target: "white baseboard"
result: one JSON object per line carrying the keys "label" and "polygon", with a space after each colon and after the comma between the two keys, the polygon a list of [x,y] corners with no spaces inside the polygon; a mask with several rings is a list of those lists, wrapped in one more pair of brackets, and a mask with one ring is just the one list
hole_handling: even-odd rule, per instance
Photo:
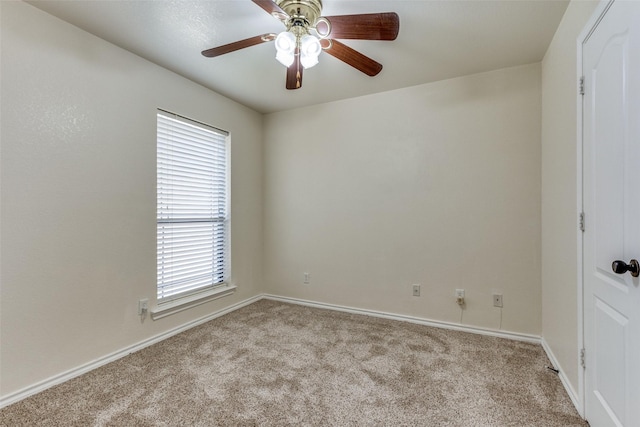
{"label": "white baseboard", "polygon": [[333,304],[323,303],[293,298],[267,294],[263,294],[262,298],[278,301],[319,308],[345,312],[354,314],[358,314],[407,322],[423,325],[478,334],[515,340],[538,344],[541,342],[539,336],[515,332],[496,330],[428,319],[411,316],[390,313],[373,310],[343,306]]}
{"label": "white baseboard", "polygon": [[95,369],[152,345],[184,331],[246,306],[262,299],[263,295],[258,295],[230,306],[157,335],[97,359],[27,387],[18,391],[5,396],[0,397],[0,409],[11,404],[38,393]]}
{"label": "white baseboard", "polygon": [[542,346],[546,354],[554,368],[558,370],[558,375],[566,391],[579,414],[584,418],[583,406],[580,402],[578,395],[574,389],[571,385],[562,368],[550,347],[544,338],[542,338],[541,341]]}

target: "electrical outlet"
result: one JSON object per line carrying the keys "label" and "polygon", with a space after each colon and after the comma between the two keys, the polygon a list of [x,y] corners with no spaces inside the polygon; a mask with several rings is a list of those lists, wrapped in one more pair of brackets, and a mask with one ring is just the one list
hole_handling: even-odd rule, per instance
{"label": "electrical outlet", "polygon": [[138,315],[143,315],[147,313],[148,309],[148,299],[146,298],[142,299],[140,299],[138,305]]}
{"label": "electrical outlet", "polygon": [[420,284],[413,284],[413,296],[420,296]]}
{"label": "electrical outlet", "polygon": [[304,274],[304,284],[309,284],[310,282],[310,274],[306,272]]}
{"label": "electrical outlet", "polygon": [[496,307],[503,307],[503,298],[502,294],[493,294],[493,306]]}
{"label": "electrical outlet", "polygon": [[456,297],[456,303],[461,306],[463,306],[465,303],[465,290],[463,289],[456,289],[455,293]]}

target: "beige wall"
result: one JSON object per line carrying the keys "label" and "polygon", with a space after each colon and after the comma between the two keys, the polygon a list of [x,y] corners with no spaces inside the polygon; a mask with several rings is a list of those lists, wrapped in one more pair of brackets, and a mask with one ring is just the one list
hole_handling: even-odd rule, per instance
{"label": "beige wall", "polygon": [[[538,335],[541,330],[540,283],[540,63],[460,78],[301,109],[267,115],[264,120],[265,160],[265,238],[264,263],[267,293],[456,323],[481,327]],[[462,314],[454,297],[455,288],[465,288],[467,305]],[[503,292],[504,311],[492,306],[492,290]],[[422,296],[412,297],[411,284],[422,284]],[[310,285],[303,285],[303,272],[311,273]]]}
{"label": "beige wall", "polygon": [[[21,2],[0,2],[2,22],[1,105],[2,122],[1,171],[2,281],[0,395],[6,395],[258,294],[261,288],[262,226],[262,116],[187,80],[116,47]],[[143,323],[137,315],[137,299],[147,296],[155,306],[155,176],[156,110],[160,107],[231,131],[232,182],[231,187],[233,280],[239,291],[230,296],[154,322],[147,318]]]}
{"label": "beige wall", "polygon": [[577,308],[578,300],[577,273],[578,269],[577,250],[577,145],[576,141],[577,113],[576,101],[577,95],[577,57],[576,46],[577,38],[598,2],[572,1],[567,10],[542,63],[542,320],[542,335],[555,356],[561,369],[577,396],[578,386],[578,327]]}

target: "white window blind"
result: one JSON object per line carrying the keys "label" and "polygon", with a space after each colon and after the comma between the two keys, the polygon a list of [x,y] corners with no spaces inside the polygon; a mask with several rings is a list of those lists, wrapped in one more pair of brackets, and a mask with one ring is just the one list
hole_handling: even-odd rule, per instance
{"label": "white window blind", "polygon": [[229,133],[159,110],[157,116],[157,295],[159,302],[169,301],[187,294],[224,284],[227,279],[229,262],[228,185],[227,143]]}

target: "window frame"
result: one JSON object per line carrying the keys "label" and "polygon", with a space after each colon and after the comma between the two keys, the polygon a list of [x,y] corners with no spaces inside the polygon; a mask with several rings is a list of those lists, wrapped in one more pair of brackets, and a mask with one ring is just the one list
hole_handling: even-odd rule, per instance
{"label": "window frame", "polygon": [[[229,286],[229,281],[231,269],[231,240],[230,236],[231,226],[230,197],[230,133],[216,127],[161,109],[157,109],[156,114],[156,267],[156,294],[158,309],[151,313],[153,318],[164,317],[163,311],[167,310],[171,312],[178,311],[202,303],[202,299],[208,300],[232,293],[236,286]],[[211,191],[211,202],[207,205],[213,213],[215,205],[215,197],[224,198],[221,218],[211,212],[208,218],[201,217],[185,218],[167,218],[173,213],[168,214],[166,207],[161,208],[161,200],[167,202],[167,197],[161,197],[161,174],[164,179],[172,174],[166,169],[161,173],[161,150],[173,149],[175,145],[162,146],[175,143],[175,140],[161,143],[161,121],[170,122],[188,127],[195,127],[199,132],[213,132],[211,153],[220,149],[219,139],[224,137],[223,152],[224,157],[222,161],[214,157],[214,166],[224,162],[224,182],[222,191]],[[222,271],[222,279],[205,285],[197,285],[193,288],[180,292],[174,292],[176,284],[161,278],[161,271],[165,271],[166,266],[175,258],[172,253],[169,257],[169,261],[165,260],[166,254],[161,255],[167,244],[161,247],[161,233],[166,231],[166,227],[172,228],[172,225],[186,224],[186,228],[204,223],[211,224],[211,254],[213,258],[211,262],[211,273],[213,278],[219,267]],[[221,263],[215,259],[220,250],[215,248],[216,237],[215,224],[222,224],[222,259]],[[216,173],[212,170],[209,176],[211,183],[215,181]],[[187,150],[191,149],[183,145],[180,149]],[[198,160],[198,156],[194,156],[190,161]],[[168,137],[165,133],[163,137]]]}

